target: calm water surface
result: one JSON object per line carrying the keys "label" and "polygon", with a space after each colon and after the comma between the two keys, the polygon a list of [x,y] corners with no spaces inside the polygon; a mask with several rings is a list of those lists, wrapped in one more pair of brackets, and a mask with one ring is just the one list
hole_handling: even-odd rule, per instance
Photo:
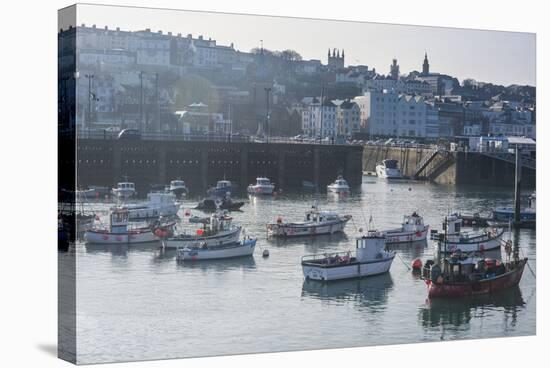
{"label": "calm water surface", "polygon": [[[299,260],[304,254],[353,249],[357,226],[363,228],[371,215],[377,228],[384,229],[400,226],[403,214],[419,211],[431,228],[440,229],[443,216],[451,210],[474,212],[497,206],[513,204],[513,195],[511,189],[470,187],[452,187],[413,183],[388,183],[377,178],[365,177],[361,188],[344,200],[309,194],[286,194],[275,198],[250,198],[241,212],[232,213],[236,223],[245,225],[248,234],[259,238],[254,258],[202,262],[194,264],[177,264],[174,251],[163,251],[155,244],[128,248],[124,246],[92,247],[77,243],[74,253],[63,253],[61,257],[77,256],[77,350],[79,363],[136,360],[374,345],[462,339],[529,335],[535,333],[535,278],[527,267],[519,288],[488,297],[450,301],[428,301],[425,283],[410,272],[406,265],[416,257],[429,258],[433,253],[432,242],[396,247],[398,254],[388,274],[364,279],[323,284],[304,280]],[[316,199],[321,208],[352,214],[355,221],[348,223],[345,234],[277,241],[265,240],[265,224],[280,215],[287,220],[300,220]],[[535,273],[536,246],[534,230],[522,230],[520,236],[521,253],[532,260],[529,265]],[[191,208],[197,201],[191,199],[184,202],[183,208]],[[107,210],[108,204],[94,204],[95,210]],[[262,258],[260,251],[269,248],[270,258]]]}

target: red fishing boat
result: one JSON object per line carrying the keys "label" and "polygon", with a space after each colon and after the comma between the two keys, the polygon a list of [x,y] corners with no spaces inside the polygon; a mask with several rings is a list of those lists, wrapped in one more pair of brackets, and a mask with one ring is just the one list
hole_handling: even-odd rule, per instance
{"label": "red fishing boat", "polygon": [[493,293],[501,290],[510,288],[517,285],[520,281],[528,258],[506,262],[502,262],[492,259],[486,259],[475,262],[471,257],[464,260],[447,260],[443,262],[443,269],[436,265],[432,265],[428,271],[425,280],[428,287],[428,295],[430,298],[443,297],[463,297]]}

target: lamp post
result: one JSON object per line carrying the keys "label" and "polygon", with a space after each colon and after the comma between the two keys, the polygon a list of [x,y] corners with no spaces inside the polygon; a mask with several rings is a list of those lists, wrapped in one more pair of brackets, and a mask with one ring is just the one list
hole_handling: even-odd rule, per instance
{"label": "lamp post", "polygon": [[269,121],[270,117],[269,110],[269,93],[270,93],[272,89],[269,87],[265,87],[264,89],[266,93],[266,143],[269,143]]}

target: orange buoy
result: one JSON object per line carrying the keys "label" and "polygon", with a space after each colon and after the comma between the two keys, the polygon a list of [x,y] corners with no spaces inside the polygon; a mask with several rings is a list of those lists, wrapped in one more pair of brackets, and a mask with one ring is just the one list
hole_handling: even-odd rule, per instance
{"label": "orange buoy", "polygon": [[412,269],[416,271],[421,270],[422,266],[422,262],[420,258],[415,258],[411,263],[411,265]]}

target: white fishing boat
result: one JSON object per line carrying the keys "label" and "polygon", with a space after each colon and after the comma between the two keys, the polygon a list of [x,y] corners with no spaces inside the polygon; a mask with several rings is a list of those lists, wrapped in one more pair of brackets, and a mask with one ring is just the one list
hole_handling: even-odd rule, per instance
{"label": "white fishing boat", "polygon": [[127,199],[135,195],[136,195],[135,184],[132,182],[119,182],[118,184],[117,182],[117,187],[112,189],[112,193],[118,198],[116,199]]}
{"label": "white fishing boat", "polygon": [[346,252],[328,253],[313,255],[307,255],[302,258],[301,263],[304,277],[308,280],[329,281],[371,276],[388,272],[395,256],[395,252],[385,250],[385,237],[383,233],[378,231],[370,230],[365,236],[356,239],[356,248],[355,252],[348,251]]}
{"label": "white fishing boat", "polygon": [[134,244],[156,242],[161,238],[172,233],[175,223],[160,224],[154,227],[150,226],[133,228],[129,227],[129,212],[124,206],[111,211],[109,218],[109,226],[106,228],[95,228],[88,230],[84,233],[84,239],[87,244]]}
{"label": "white fishing boat", "polygon": [[456,214],[448,215],[443,224],[443,232],[439,233],[436,229],[431,231],[431,239],[436,240],[435,245],[437,251],[443,253],[451,253],[460,251],[468,253],[471,252],[481,252],[499,248],[501,244],[501,239],[505,230],[496,228],[485,228],[481,230],[471,231],[461,231],[462,219]]}
{"label": "white fishing boat", "polygon": [[275,187],[273,183],[271,183],[269,179],[264,177],[260,177],[256,178],[256,184],[250,184],[247,189],[247,193],[254,195],[271,195],[273,192]]}
{"label": "white fishing boat", "polygon": [[182,180],[177,179],[179,180],[173,180],[170,182],[169,191],[175,194],[177,198],[180,198],[188,195],[188,189],[185,182]]}
{"label": "white fishing boat", "polygon": [[423,217],[414,212],[410,215],[406,215],[400,228],[382,231],[386,238],[386,244],[395,244],[412,242],[425,240],[429,229],[429,225],[425,225],[423,221]]}
{"label": "white fishing boat", "polygon": [[347,182],[342,176],[338,176],[336,180],[332,183],[327,186],[327,188],[328,192],[341,194],[339,193],[349,193],[350,189],[350,188]]}
{"label": "white fishing boat", "polygon": [[252,256],[256,245],[256,239],[245,239],[245,240],[233,242],[219,246],[212,247],[205,244],[192,247],[179,248],[177,251],[176,258],[179,261],[193,261],[208,260]]}
{"label": "white fishing boat", "polygon": [[176,215],[179,209],[179,205],[176,204],[176,194],[169,192],[150,192],[147,196],[147,202],[143,204],[133,204],[125,206],[129,212],[129,218],[131,221],[142,220],[157,218],[161,216],[168,217]]}
{"label": "white fishing boat", "polygon": [[398,161],[393,159],[386,159],[379,163],[376,167],[376,173],[379,178],[390,179],[403,179],[403,175],[401,171],[398,167]]}
{"label": "white fishing boat", "polygon": [[306,212],[305,220],[302,222],[284,222],[281,216],[278,217],[276,223],[267,224],[267,230],[268,236],[280,236],[285,237],[308,236],[327,234],[331,234],[343,231],[346,224],[352,217],[351,215],[340,215],[332,211],[319,211],[315,204],[310,211]]}
{"label": "white fishing boat", "polygon": [[196,230],[195,233],[184,233],[174,236],[165,238],[162,242],[164,247],[168,249],[173,249],[189,247],[193,247],[204,244],[209,247],[226,245],[238,241],[241,233],[242,227],[232,225],[232,218],[221,212],[213,213],[208,223],[204,223],[202,228]]}

